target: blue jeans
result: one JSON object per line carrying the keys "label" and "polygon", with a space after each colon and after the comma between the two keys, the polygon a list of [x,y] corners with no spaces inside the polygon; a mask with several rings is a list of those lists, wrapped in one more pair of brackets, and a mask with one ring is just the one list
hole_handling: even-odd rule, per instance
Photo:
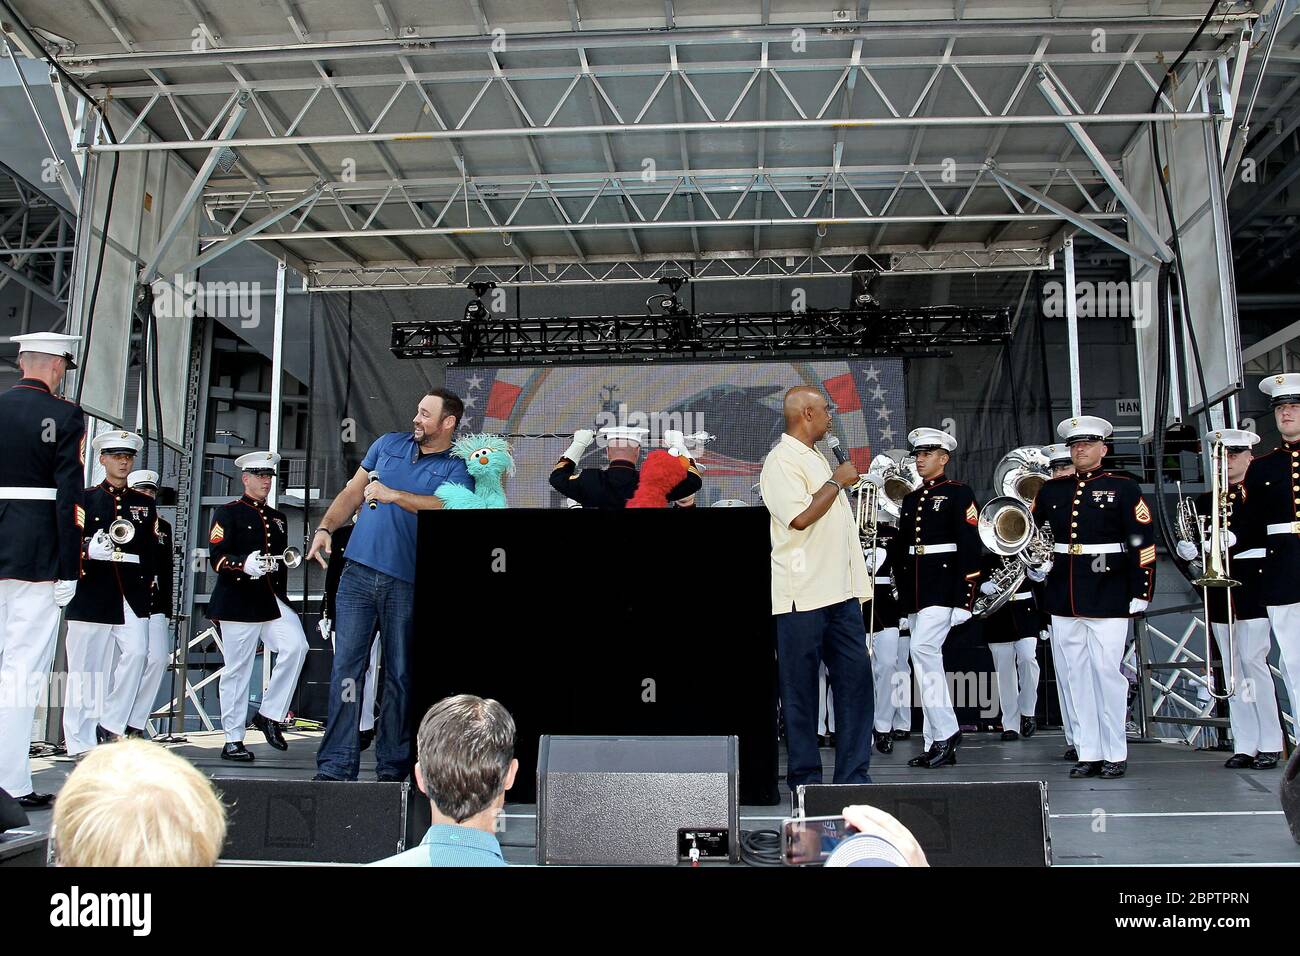
{"label": "blue jeans", "polygon": [[854,597],[843,602],[811,611],[793,611],[776,615],[779,684],[785,723],[788,761],[787,782],[790,788],[822,782],[822,766],[817,737],[819,674],[823,659],[827,666],[833,696],[836,738],[834,783],[868,783],[874,716],[873,678],[860,602]]}
{"label": "blue jeans", "polygon": [[414,764],[413,733],[409,711],[411,704],[410,654],[413,618],[414,585],[352,561],[347,561],[335,597],[335,644],[330,686],[327,728],[317,755],[317,772],[339,780],[356,780],[360,767],[359,722],[365,673],[375,630],[379,631],[382,644],[384,687],[376,729],[375,745],[378,776],[400,778],[409,774]]}

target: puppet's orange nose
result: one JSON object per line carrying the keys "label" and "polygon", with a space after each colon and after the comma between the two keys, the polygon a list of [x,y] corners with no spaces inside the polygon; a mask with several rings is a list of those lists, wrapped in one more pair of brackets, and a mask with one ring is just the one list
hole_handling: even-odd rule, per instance
{"label": "puppet's orange nose", "polygon": [[489,458],[486,456],[480,456],[479,460],[481,464],[485,465],[489,463]]}

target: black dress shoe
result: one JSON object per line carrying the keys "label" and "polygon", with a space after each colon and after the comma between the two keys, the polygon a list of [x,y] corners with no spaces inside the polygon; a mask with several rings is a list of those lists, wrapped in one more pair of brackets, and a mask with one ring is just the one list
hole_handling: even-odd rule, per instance
{"label": "black dress shoe", "polygon": [[1077,749],[1073,746],[1069,746],[1063,754],[1063,759],[1069,761],[1078,761],[1078,756]]}
{"label": "black dress shoe", "polygon": [[873,732],[874,742],[876,749],[883,754],[888,754],[892,752],[893,748],[893,740],[889,734],[885,733]]}
{"label": "black dress shoe", "polygon": [[1014,741],[1020,739],[1020,734],[1013,730],[1004,730],[1001,734],[1001,740],[1006,741]]}
{"label": "black dress shoe", "polygon": [[1102,761],[1088,762],[1080,761],[1073,767],[1069,773],[1070,778],[1088,778],[1096,776],[1102,771]]}
{"label": "black dress shoe", "polygon": [[929,758],[933,755],[937,753],[940,745],[936,741],[928,750],[908,760],[908,767],[918,767],[927,766]]}
{"label": "black dress shoe", "polygon": [[956,752],[962,736],[960,731],[950,738],[942,742],[938,743],[934,751],[928,758],[925,766],[931,769],[935,769],[944,766],[957,764]]}
{"label": "black dress shoe", "polygon": [[128,726],[125,733],[125,737],[129,739],[148,739],[144,730],[129,726]]}
{"label": "black dress shoe", "polygon": [[1027,716],[1022,716],[1020,724],[1020,736],[1027,738],[1032,737],[1036,731],[1037,727],[1035,718]]}
{"label": "black dress shoe", "polygon": [[254,759],[254,755],[246,749],[245,745],[241,742],[228,742],[224,746],[220,756],[223,759],[240,762],[252,762]]}
{"label": "black dress shoe", "polygon": [[1260,752],[1255,758],[1252,765],[1254,769],[1273,769],[1277,767],[1280,758],[1280,754],[1276,752]]}
{"label": "black dress shoe", "polygon": [[375,736],[375,730],[372,729],[359,732],[359,751],[366,751],[373,743]]}
{"label": "black dress shoe", "polygon": [[288,745],[284,738],[279,724],[270,720],[259,713],[253,717],[252,723],[255,728],[263,732],[269,745],[278,750],[287,751]]}
{"label": "black dress shoe", "polygon": [[322,773],[317,773],[312,779],[313,782],[344,782],[336,778],[331,777]]}
{"label": "black dress shoe", "polygon": [[20,797],[16,798],[16,802],[22,807],[26,809],[44,809],[49,807],[54,802],[55,798],[53,794],[33,792]]}
{"label": "black dress shoe", "polygon": [[897,741],[910,739],[911,735],[911,731],[895,729],[890,734],[893,740]]}
{"label": "black dress shoe", "polygon": [[1224,764],[1225,768],[1236,769],[1250,768],[1254,766],[1256,758],[1250,755],[1239,753],[1234,753]]}
{"label": "black dress shoe", "polygon": [[1127,768],[1127,760],[1117,762],[1103,761],[1101,771],[1099,776],[1104,779],[1116,779],[1124,776]]}
{"label": "black dress shoe", "polygon": [[96,736],[96,740],[98,744],[110,743],[119,739],[119,735],[109,731],[102,726],[97,724],[95,732]]}

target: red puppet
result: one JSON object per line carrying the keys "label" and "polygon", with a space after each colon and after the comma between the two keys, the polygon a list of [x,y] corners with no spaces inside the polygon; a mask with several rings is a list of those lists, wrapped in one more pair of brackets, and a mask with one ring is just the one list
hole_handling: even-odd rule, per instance
{"label": "red puppet", "polygon": [[649,453],[641,469],[637,489],[624,507],[631,508],[665,508],[669,506],[667,494],[685,478],[689,461],[685,456],[675,455],[664,449],[655,449]]}

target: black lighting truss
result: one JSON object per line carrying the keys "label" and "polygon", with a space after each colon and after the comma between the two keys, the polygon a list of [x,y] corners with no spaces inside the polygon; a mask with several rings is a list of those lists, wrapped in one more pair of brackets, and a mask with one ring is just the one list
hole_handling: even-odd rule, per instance
{"label": "black lighting truss", "polygon": [[473,320],[456,319],[393,323],[391,350],[399,358],[436,358],[454,367],[571,364],[625,364],[656,361],[696,362],[713,360],[850,358],[874,355],[921,357],[945,354],[937,350],[956,346],[1002,342],[1010,336],[1010,310],[943,307],[722,314],[676,314]]}

